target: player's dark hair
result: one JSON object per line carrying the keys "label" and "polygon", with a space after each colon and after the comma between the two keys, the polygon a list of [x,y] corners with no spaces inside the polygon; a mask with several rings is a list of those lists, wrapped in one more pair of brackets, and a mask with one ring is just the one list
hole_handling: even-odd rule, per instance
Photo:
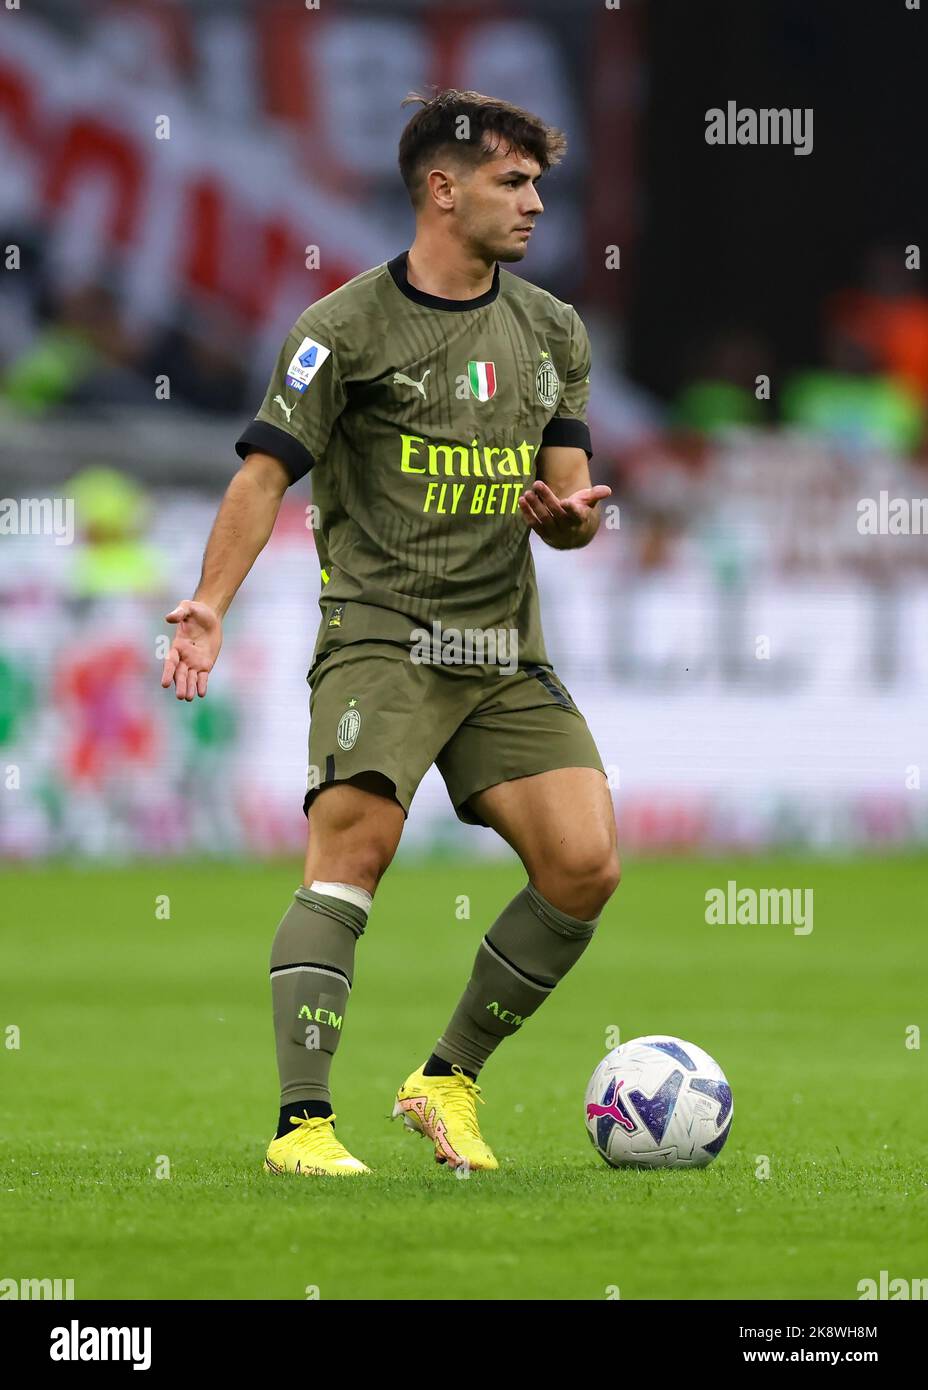
{"label": "player's dark hair", "polygon": [[411,92],[401,105],[417,102],[423,104],[405,126],[399,144],[399,169],[414,206],[421,201],[424,166],[440,152],[465,160],[475,166],[493,155],[499,148],[530,157],[538,163],[543,172],[559,163],[566,150],[565,134],[546,124],[538,117],[512,104],[471,91],[444,89],[430,97]]}

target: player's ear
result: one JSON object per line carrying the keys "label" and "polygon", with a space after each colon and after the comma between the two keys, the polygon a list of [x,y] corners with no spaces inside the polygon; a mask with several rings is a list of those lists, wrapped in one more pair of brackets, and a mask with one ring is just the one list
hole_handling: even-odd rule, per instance
{"label": "player's ear", "polygon": [[455,190],[453,177],[449,172],[439,169],[431,169],[427,176],[427,185],[429,200],[443,210],[451,210],[455,203]]}

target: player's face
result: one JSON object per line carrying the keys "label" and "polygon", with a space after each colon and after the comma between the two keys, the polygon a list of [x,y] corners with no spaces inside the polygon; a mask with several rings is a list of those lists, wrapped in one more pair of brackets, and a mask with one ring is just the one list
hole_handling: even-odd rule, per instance
{"label": "player's face", "polygon": [[541,171],[539,164],[529,156],[497,151],[472,171],[459,186],[459,198],[456,205],[460,233],[466,242],[489,261],[520,261],[525,255],[536,219],[544,210],[536,187]]}

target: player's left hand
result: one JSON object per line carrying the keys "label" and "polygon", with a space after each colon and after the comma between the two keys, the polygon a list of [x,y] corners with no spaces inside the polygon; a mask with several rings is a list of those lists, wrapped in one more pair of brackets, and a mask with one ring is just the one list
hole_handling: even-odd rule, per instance
{"label": "player's left hand", "polygon": [[578,540],[598,502],[611,494],[612,489],[606,485],[597,485],[581,489],[566,498],[560,499],[546,483],[539,479],[518,498],[525,523],[548,543],[569,548],[572,540]]}

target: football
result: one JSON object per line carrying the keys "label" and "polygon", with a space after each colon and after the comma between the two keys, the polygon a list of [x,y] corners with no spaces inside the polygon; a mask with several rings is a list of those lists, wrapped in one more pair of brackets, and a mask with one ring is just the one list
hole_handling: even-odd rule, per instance
{"label": "football", "polygon": [[605,1161],[613,1167],[705,1167],[717,1157],[729,1136],[733,1114],[732,1091],[719,1065],[702,1048],[668,1035],[650,1035],[631,1040],[610,1051],[594,1071],[586,1091],[585,1118],[589,1139]]}

